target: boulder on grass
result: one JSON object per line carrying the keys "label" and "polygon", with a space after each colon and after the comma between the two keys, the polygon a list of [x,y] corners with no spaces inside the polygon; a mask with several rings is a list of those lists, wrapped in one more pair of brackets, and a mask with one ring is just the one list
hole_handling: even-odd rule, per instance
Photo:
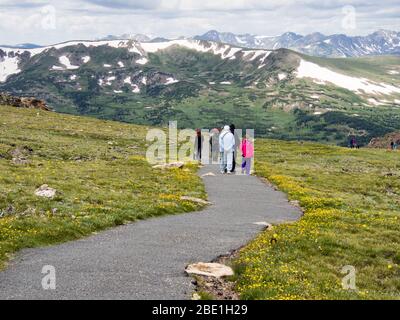
{"label": "boulder on grass", "polygon": [[49,199],[54,198],[54,197],[56,194],[56,189],[51,188],[46,184],[44,184],[35,191],[35,195],[40,197],[49,198]]}
{"label": "boulder on grass", "polygon": [[199,262],[201,263],[192,264],[188,266],[187,266],[185,270],[187,274],[203,275],[204,276],[219,278],[234,275],[233,269],[229,267],[221,264],[215,263],[205,263]]}

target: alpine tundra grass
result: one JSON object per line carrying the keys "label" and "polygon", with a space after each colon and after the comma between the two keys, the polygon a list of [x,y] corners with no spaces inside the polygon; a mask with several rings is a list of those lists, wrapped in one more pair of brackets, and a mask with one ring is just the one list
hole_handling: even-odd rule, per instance
{"label": "alpine tundra grass", "polygon": [[[152,169],[144,157],[146,148],[146,127],[65,115],[36,110],[21,109],[0,105],[0,267],[3,267],[9,256],[20,249],[58,243],[88,235],[96,231],[130,222],[155,216],[193,211],[199,209],[200,205],[187,201],[182,201],[180,196],[189,196],[205,199],[206,195],[200,179],[196,174],[197,166],[187,164],[184,169],[159,170]],[[35,195],[35,190],[44,183],[58,191],[53,199],[42,198]]]}
{"label": "alpine tundra grass", "polygon": [[[280,189],[288,194],[290,200],[297,201],[305,211],[302,219],[295,223],[276,226],[272,231],[263,233],[240,252],[239,257],[234,261],[237,271],[237,288],[243,299],[400,299],[400,153],[383,150],[362,149],[355,150],[309,143],[286,142],[270,140],[257,140],[256,166],[257,174],[266,178]],[[343,268],[349,265],[356,269],[355,290],[345,290],[342,285],[342,280],[346,275],[341,272]]]}

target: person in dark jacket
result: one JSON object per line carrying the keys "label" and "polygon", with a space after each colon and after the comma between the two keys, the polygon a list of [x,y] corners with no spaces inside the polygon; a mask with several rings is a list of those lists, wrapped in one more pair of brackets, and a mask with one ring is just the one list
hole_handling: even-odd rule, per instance
{"label": "person in dark jacket", "polygon": [[234,173],[236,169],[236,162],[237,150],[239,149],[240,145],[240,139],[236,132],[235,131],[236,129],[234,124],[231,124],[230,126],[230,130],[233,135],[234,135],[235,141],[234,149],[233,162],[232,171],[230,172]]}
{"label": "person in dark jacket", "polygon": [[196,134],[195,143],[194,154],[195,160],[197,160],[201,161],[202,157],[202,150],[204,139],[204,138],[200,129],[196,129]]}

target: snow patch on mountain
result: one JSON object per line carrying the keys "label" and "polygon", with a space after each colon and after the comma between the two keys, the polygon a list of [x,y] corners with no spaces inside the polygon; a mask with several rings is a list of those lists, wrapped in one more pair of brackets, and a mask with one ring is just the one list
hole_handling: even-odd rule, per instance
{"label": "snow patch on mountain", "polygon": [[137,85],[133,85],[133,89],[132,92],[135,93],[140,93],[140,89]]}
{"label": "snow patch on mountain", "polygon": [[359,94],[366,93],[378,95],[384,94],[386,95],[394,93],[400,93],[400,88],[394,87],[394,86],[382,83],[375,83],[367,79],[363,78],[358,78],[345,75],[335,72],[327,68],[322,67],[316,64],[301,59],[300,64],[297,70],[296,76],[299,78],[311,78],[315,80],[321,84],[331,83],[337,86],[350,90]]}
{"label": "snow patch on mountain", "polygon": [[369,98],[368,101],[369,102],[373,105],[378,106],[386,104],[384,103],[379,101],[373,98]]}
{"label": "snow patch on mountain", "polygon": [[167,80],[165,84],[166,85],[175,84],[173,83],[177,83],[180,81],[178,80],[177,80],[171,77],[170,77],[165,80]]}
{"label": "snow patch on mountain", "polygon": [[278,76],[279,80],[281,81],[287,78],[287,75],[283,73],[279,73]]}
{"label": "snow patch on mountain", "polygon": [[247,42],[246,41],[241,39],[240,37],[236,36],[235,39],[238,43],[242,44],[246,44]]}
{"label": "snow patch on mountain", "polygon": [[13,58],[6,57],[4,62],[0,62],[0,82],[5,82],[10,75],[19,73],[21,71],[18,66],[19,61],[18,57],[11,57]]}
{"label": "snow patch on mountain", "polygon": [[62,56],[59,58],[59,62],[63,65],[64,65],[67,70],[74,70],[79,68],[79,66],[72,65],[68,57],[66,56]]}
{"label": "snow patch on mountain", "polygon": [[261,63],[263,63],[268,56],[271,52],[272,51],[258,50],[251,50],[249,51],[243,51],[244,53],[243,55],[246,59],[249,55],[250,57],[249,61],[253,61],[255,60],[262,55],[264,56],[260,59]]}
{"label": "snow patch on mountain", "polygon": [[144,57],[143,58],[136,60],[136,63],[143,65],[147,64],[148,63],[148,59]]}
{"label": "snow patch on mountain", "polygon": [[139,86],[133,83],[132,80],[131,76],[129,76],[125,78],[123,82],[125,83],[123,84],[127,84],[131,86],[132,88],[132,92],[135,93],[140,93],[140,89]]}
{"label": "snow patch on mountain", "polygon": [[79,66],[73,65],[71,64],[70,59],[66,56],[62,56],[60,57],[59,58],[59,63],[63,66],[52,66],[51,70],[59,71],[70,70],[75,70],[79,68]]}
{"label": "snow patch on mountain", "polygon": [[108,82],[104,83],[109,86],[113,85],[112,84],[112,81],[116,80],[116,77],[115,76],[111,76],[107,78],[106,81]]}

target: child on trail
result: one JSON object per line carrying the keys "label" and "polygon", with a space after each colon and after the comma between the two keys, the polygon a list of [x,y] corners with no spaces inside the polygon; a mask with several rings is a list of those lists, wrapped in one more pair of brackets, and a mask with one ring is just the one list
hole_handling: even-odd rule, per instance
{"label": "child on trail", "polygon": [[242,173],[246,172],[247,175],[250,175],[251,171],[251,167],[252,159],[254,156],[254,146],[249,137],[247,136],[242,140],[241,147],[242,155],[243,159],[242,166]]}

